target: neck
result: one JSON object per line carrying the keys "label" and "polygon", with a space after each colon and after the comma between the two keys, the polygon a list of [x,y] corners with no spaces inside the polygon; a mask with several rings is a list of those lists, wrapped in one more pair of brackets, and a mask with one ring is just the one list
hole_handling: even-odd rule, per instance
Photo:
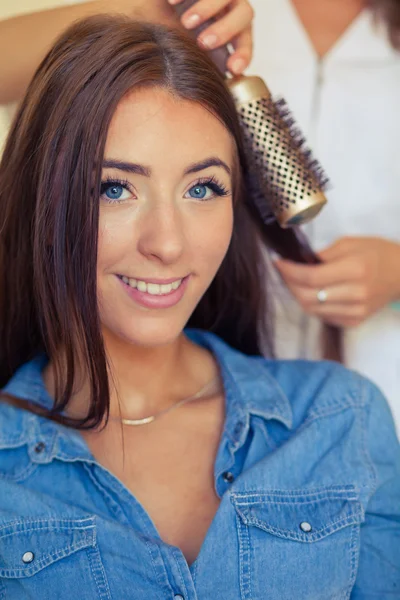
{"label": "neck", "polygon": [[182,368],[185,363],[186,352],[191,345],[189,341],[183,334],[174,342],[154,348],[139,347],[133,346],[107,332],[104,332],[105,346],[111,369],[110,385],[111,399],[111,407],[117,410],[111,412],[116,417],[119,413],[117,395],[123,417],[126,412],[154,414],[170,403],[171,398],[178,389],[177,383],[180,379]]}
{"label": "neck", "polygon": [[[104,330],[103,336],[110,369],[109,373],[110,391],[110,417],[139,419],[143,418],[157,413],[177,402],[196,393],[218,374],[218,369],[214,359],[209,352],[195,345],[182,333],[174,342],[154,348],[150,348],[134,346]],[[84,374],[80,373],[76,380],[75,392],[68,405],[68,414],[76,418],[83,418],[88,410],[89,386]],[[54,381],[51,363],[45,373],[45,380],[50,393],[54,393]]]}
{"label": "neck", "polygon": [[292,4],[296,6],[302,7],[306,7],[310,11],[311,11],[315,14],[319,13],[323,13],[327,7],[332,7],[332,11],[361,11],[366,5],[366,0],[291,0]]}
{"label": "neck", "polygon": [[293,5],[315,51],[320,57],[324,56],[336,43],[366,6],[365,0],[291,0]]}

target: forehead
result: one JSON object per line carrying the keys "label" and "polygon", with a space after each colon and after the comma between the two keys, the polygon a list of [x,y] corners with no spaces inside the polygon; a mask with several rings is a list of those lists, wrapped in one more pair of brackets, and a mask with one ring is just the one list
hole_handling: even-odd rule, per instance
{"label": "forehead", "polygon": [[108,132],[105,153],[106,157],[131,159],[137,162],[150,164],[160,159],[169,162],[178,160],[188,163],[195,161],[202,157],[217,154],[232,162],[234,142],[230,133],[219,119],[199,103],[182,99],[161,88],[150,88],[132,91],[121,100],[113,116]]}

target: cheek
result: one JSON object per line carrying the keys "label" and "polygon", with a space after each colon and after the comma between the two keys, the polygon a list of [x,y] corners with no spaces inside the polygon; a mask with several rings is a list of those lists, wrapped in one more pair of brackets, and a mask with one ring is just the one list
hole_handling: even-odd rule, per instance
{"label": "cheek", "polygon": [[106,269],[116,263],[121,256],[126,252],[126,248],[132,246],[132,235],[129,235],[130,229],[126,223],[122,226],[121,220],[115,221],[114,219],[106,218],[100,216],[98,234],[98,267],[100,271]]}
{"label": "cheek", "polygon": [[203,227],[196,227],[192,232],[191,238],[193,243],[193,247],[198,259],[205,263],[210,272],[215,274],[225,256],[229,246],[232,234],[233,226],[233,210],[230,202],[223,210],[215,212],[211,219],[207,220]]}
{"label": "cheek", "polygon": [[99,226],[98,245],[98,259],[97,261],[99,270],[100,270],[113,262],[113,258],[117,251],[116,244],[115,245],[116,240],[112,230],[111,230],[106,226]]}

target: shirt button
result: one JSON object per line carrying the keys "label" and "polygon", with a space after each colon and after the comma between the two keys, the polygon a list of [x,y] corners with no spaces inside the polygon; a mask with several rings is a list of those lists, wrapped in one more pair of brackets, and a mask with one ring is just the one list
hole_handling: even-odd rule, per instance
{"label": "shirt button", "polygon": [[232,483],[234,480],[235,479],[233,474],[232,473],[228,471],[228,472],[223,473],[223,480],[227,483]]}
{"label": "shirt button", "polygon": [[25,563],[31,563],[34,559],[34,554],[30,551],[28,551],[24,553],[22,557],[22,561]]}
{"label": "shirt button", "polygon": [[39,454],[46,448],[46,446],[44,442],[40,442],[35,446],[34,451]]}
{"label": "shirt button", "polygon": [[311,532],[312,528],[311,524],[307,522],[302,522],[300,525],[301,530],[306,533]]}
{"label": "shirt button", "polygon": [[174,595],[174,600],[185,600],[183,596],[181,594],[178,594]]}
{"label": "shirt button", "polygon": [[244,427],[244,423],[242,422],[238,422],[235,427],[233,432],[235,437],[239,437]]}

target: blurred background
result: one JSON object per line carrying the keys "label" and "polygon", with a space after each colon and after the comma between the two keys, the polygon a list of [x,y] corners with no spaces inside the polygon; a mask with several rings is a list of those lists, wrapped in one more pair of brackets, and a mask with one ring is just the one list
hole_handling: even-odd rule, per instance
{"label": "blurred background", "polygon": [[[20,15],[53,8],[60,6],[73,4],[78,2],[63,0],[1,0],[0,5],[0,20],[11,18]],[[0,148],[2,148],[4,143],[7,130],[14,107],[13,105],[0,105]],[[11,58],[11,53],[12,49],[10,49],[10,60]]]}

